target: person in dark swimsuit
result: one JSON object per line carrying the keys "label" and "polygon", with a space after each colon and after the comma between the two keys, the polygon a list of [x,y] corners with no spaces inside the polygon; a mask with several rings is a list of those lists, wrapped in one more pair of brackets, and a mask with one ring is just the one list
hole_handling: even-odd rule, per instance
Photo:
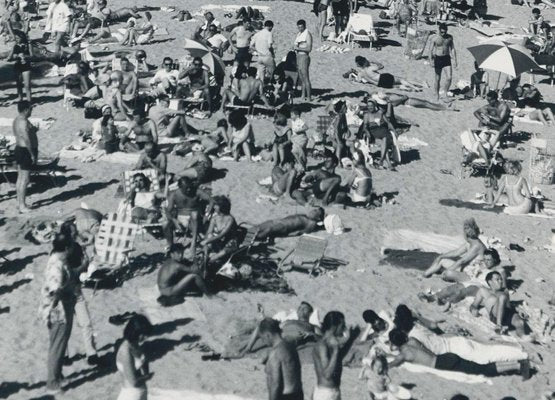
{"label": "person in dark swimsuit", "polygon": [[282,165],[286,160],[286,153],[285,153],[287,144],[290,142],[291,131],[287,124],[287,117],[283,113],[277,112],[274,121],[274,136],[272,148],[272,155],[274,166]]}
{"label": "person in dark swimsuit", "polygon": [[208,204],[208,210],[212,207],[213,202],[209,194],[203,190],[199,188],[197,183],[187,177],[183,177],[178,180],[178,189],[172,192],[168,196],[168,203],[166,211],[167,223],[163,229],[165,238],[169,247],[173,244],[174,238],[174,230],[183,231],[187,231],[192,238],[191,243],[191,255],[196,255],[197,234],[198,232],[200,216],[203,208],[203,202]]}
{"label": "person in dark swimsuit", "polygon": [[206,182],[209,174],[212,169],[212,161],[209,156],[205,152],[205,147],[199,142],[193,142],[191,147],[192,153],[185,157],[185,163],[181,172],[177,173],[177,177],[185,177],[194,180],[199,183]]}
{"label": "person in dark swimsuit", "polygon": [[385,163],[388,168],[392,167],[389,155],[393,142],[393,139],[391,131],[395,131],[395,128],[390,118],[392,106],[389,102],[385,104],[386,110],[381,110],[376,101],[370,100],[368,103],[368,109],[363,118],[363,122],[359,130],[359,134],[368,139],[370,143],[374,143],[378,140],[381,140],[381,153],[379,163],[380,167]]}
{"label": "person in dark swimsuit", "polygon": [[31,59],[33,55],[32,47],[26,34],[19,30],[14,30],[14,34],[16,42],[13,47],[8,58],[8,61],[14,61],[14,69],[16,77],[16,83],[19,100],[23,100],[23,91],[25,91],[27,101],[31,103]]}
{"label": "person in dark swimsuit", "polygon": [[[133,111],[133,119],[126,132],[121,140],[121,145],[127,152],[136,152],[144,149],[146,143],[153,142],[151,143],[157,144],[158,140],[158,134],[156,124],[150,119],[146,117],[144,112],[137,109]],[[129,138],[129,137],[132,132],[135,136],[134,144]]]}

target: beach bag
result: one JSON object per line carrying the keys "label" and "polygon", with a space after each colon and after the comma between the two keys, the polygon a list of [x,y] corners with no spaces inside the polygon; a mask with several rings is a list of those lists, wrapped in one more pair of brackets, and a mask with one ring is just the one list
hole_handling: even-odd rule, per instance
{"label": "beach bag", "polygon": [[335,235],[339,235],[343,233],[344,233],[344,227],[340,217],[339,216],[334,214],[329,214],[331,215],[326,216],[324,220],[324,226],[326,230],[327,233]]}

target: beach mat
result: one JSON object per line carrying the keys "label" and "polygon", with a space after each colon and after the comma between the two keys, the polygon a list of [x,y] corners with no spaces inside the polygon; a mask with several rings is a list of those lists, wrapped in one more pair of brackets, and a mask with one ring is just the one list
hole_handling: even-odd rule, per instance
{"label": "beach mat", "polygon": [[156,286],[138,288],[138,299],[140,299],[142,311],[149,319],[152,324],[159,324],[169,322],[184,318],[191,318],[197,321],[206,322],[206,318],[194,298],[186,297],[184,302],[170,307],[164,307],[159,304],[157,300],[160,294]]}
{"label": "beach mat", "polygon": [[148,393],[148,399],[151,400],[256,400],[253,398],[249,398],[231,394],[215,394],[198,392],[190,390],[173,390],[154,388],[149,388]]}
{"label": "beach mat", "polygon": [[408,229],[399,229],[388,232],[384,238],[381,250],[383,256],[389,251],[394,249],[399,250],[419,250],[425,252],[429,252],[444,253],[456,249],[465,243],[463,238],[427,232],[416,231]]}
{"label": "beach mat", "polygon": [[477,210],[496,213],[497,214],[502,213],[504,207],[497,205],[493,207],[488,207],[488,203],[481,203],[469,201],[465,201],[458,199],[440,199],[439,202],[443,206],[459,208],[464,208],[472,210]]}
{"label": "beach mat", "polygon": [[390,265],[390,266],[408,269],[413,269],[423,271],[430,267],[439,254],[435,252],[428,252],[417,250],[409,250],[387,249],[384,258],[380,259],[379,265]]}

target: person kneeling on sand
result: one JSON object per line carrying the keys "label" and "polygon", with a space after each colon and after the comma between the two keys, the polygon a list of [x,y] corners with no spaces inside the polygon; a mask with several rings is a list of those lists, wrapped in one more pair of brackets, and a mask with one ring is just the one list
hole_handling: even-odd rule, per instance
{"label": "person kneeling on sand", "polygon": [[256,226],[257,231],[256,238],[257,240],[262,241],[279,237],[296,236],[313,232],[321,226],[323,222],[325,213],[323,208],[319,207],[310,210],[308,214],[295,214],[279,219],[266,221]]}
{"label": "person kneeling on sand", "polygon": [[157,285],[161,295],[158,300],[162,305],[170,305],[180,303],[187,293],[196,288],[206,295],[210,295],[204,280],[201,276],[203,273],[196,263],[187,261],[184,257],[184,246],[178,243],[171,246],[169,252],[170,258],[164,261],[158,275]]}

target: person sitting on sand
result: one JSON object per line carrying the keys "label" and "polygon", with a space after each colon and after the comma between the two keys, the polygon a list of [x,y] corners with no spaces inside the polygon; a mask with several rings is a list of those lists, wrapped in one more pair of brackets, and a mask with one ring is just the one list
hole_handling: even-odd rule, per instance
{"label": "person sitting on sand", "polygon": [[237,238],[237,224],[234,217],[230,214],[231,208],[230,200],[224,196],[215,196],[213,199],[213,210],[204,238],[199,244],[205,248],[206,260],[207,263],[213,263],[231,255],[238,247]]}
{"label": "person sitting on sand", "polygon": [[284,195],[292,196],[292,193],[298,182],[301,175],[300,171],[302,167],[290,160],[284,163],[281,167],[277,165],[273,167],[271,176],[272,184],[271,190],[274,195],[279,196],[286,196]]}
{"label": "person sitting on sand", "polygon": [[555,117],[553,113],[549,107],[543,109],[539,109],[527,107],[523,109],[512,109],[514,116],[527,118],[532,121],[537,121],[541,123],[546,126],[551,126],[555,124]]}
{"label": "person sitting on sand", "polygon": [[186,89],[185,97],[190,96],[196,97],[198,93],[198,98],[202,98],[208,107],[208,116],[211,116],[212,108],[212,98],[209,73],[207,69],[205,69],[202,58],[198,57],[195,57],[191,65],[179,72],[178,79],[181,84],[183,79],[187,78],[189,83],[188,87]]}
{"label": "person sitting on sand", "polygon": [[366,205],[371,202],[372,196],[373,185],[372,180],[372,174],[365,165],[364,156],[361,151],[356,151],[353,155],[353,167],[351,176],[347,179],[346,186],[348,189],[347,197],[348,196],[353,205]]}
{"label": "person sitting on sand", "polygon": [[143,150],[140,154],[139,159],[137,163],[134,168],[135,170],[139,170],[151,168],[156,170],[158,174],[158,179],[162,182],[165,180],[167,168],[167,155],[159,150],[158,145],[151,141],[147,141],[149,142],[145,142]]}
{"label": "person sitting on sand", "polygon": [[486,247],[479,237],[480,231],[474,219],[471,218],[464,221],[463,226],[463,232],[466,243],[454,250],[442,254],[437,257],[429,268],[425,271],[423,275],[428,278],[434,274],[445,270],[442,276],[449,276],[450,271],[457,271],[464,268],[476,260],[481,260]]}
{"label": "person sitting on sand", "polygon": [[153,77],[149,81],[150,86],[154,89],[155,95],[170,94],[174,94],[177,90],[178,83],[179,77],[179,70],[174,69],[174,63],[172,57],[164,57],[162,63],[162,68],[157,71]]}
{"label": "person sitting on sand", "polygon": [[[367,104],[367,110],[364,112],[363,121],[359,129],[359,135],[365,138],[371,143],[375,143],[377,138],[381,140],[381,151],[380,155],[379,166],[383,167],[385,162],[385,166],[388,170],[393,168],[389,153],[393,145],[393,137],[391,132],[396,132],[392,117],[393,105],[389,102],[385,96],[373,95],[373,100],[369,100]],[[386,107],[379,107],[378,104]]]}
{"label": "person sitting on sand", "polygon": [[186,136],[189,132],[189,127],[187,124],[185,116],[185,111],[181,110],[175,110],[169,109],[170,100],[168,95],[160,95],[158,98],[158,104],[151,107],[148,112],[148,116],[156,125],[157,131],[159,136],[175,137],[183,135]]}
{"label": "person sitting on sand", "polygon": [[426,82],[419,82],[406,80],[405,78],[398,77],[388,73],[378,72],[378,71],[383,70],[384,66],[377,62],[371,62],[363,56],[355,56],[355,62],[357,67],[356,72],[358,80],[363,82],[368,83],[384,88],[391,88],[395,87],[399,89],[411,92],[414,91],[421,91],[425,88],[429,87]]}
{"label": "person sitting on sand", "polygon": [[65,76],[60,80],[60,84],[63,84],[65,89],[69,89],[70,93],[74,96],[80,97],[84,96],[87,91],[94,87],[94,83],[90,78],[90,68],[88,63],[84,61],[80,61],[77,65],[77,72],[73,74],[69,74]]}
{"label": "person sitting on sand", "polygon": [[392,350],[398,350],[399,354],[389,365],[392,367],[396,367],[406,362],[408,362],[441,370],[461,372],[466,374],[483,375],[489,377],[494,377],[506,373],[517,373],[522,375],[525,380],[530,377],[529,360],[505,362],[492,362],[485,364],[480,364],[463,358],[453,353],[444,353],[436,355],[416,339],[408,337],[402,330],[395,328],[389,332],[389,339],[391,344]]}
{"label": "person sitting on sand", "polygon": [[[493,91],[489,91],[486,96],[486,99],[488,104],[478,109],[474,112],[474,116],[479,120],[479,127],[484,127],[495,130],[499,132],[499,136],[498,140],[510,129],[511,123],[509,106],[503,101],[499,101],[498,98],[497,92]],[[495,142],[491,145],[494,146]]]}
{"label": "person sitting on sand", "polygon": [[232,129],[231,136],[231,150],[235,161],[238,161],[242,150],[248,162],[252,162],[252,150],[254,150],[254,133],[251,125],[246,118],[245,113],[241,110],[234,110],[229,114],[228,121]]}
{"label": "person sitting on sand", "polygon": [[194,262],[190,262],[184,258],[184,248],[182,244],[177,243],[172,245],[169,250],[169,258],[164,261],[158,273],[157,284],[161,297],[158,302],[169,305],[173,303],[182,301],[184,296],[193,289],[199,289],[204,295],[211,295],[202,276],[204,274],[201,268]]}
{"label": "person sitting on sand", "polygon": [[179,178],[184,177],[194,180],[199,183],[203,183],[207,181],[209,174],[212,169],[212,159],[205,153],[205,149],[201,142],[192,142],[191,153],[184,158],[184,162],[182,165],[183,170],[175,175]]}
{"label": "person sitting on sand", "polygon": [[329,151],[325,155],[324,164],[304,175],[299,188],[292,191],[292,197],[301,205],[311,204],[320,201],[323,205],[327,205],[333,201],[337,192],[340,189],[341,177],[335,174],[335,168],[338,163],[337,157]]}
{"label": "person sitting on sand", "polygon": [[528,328],[525,322],[510,303],[509,295],[506,289],[503,285],[503,279],[501,274],[496,271],[491,271],[485,277],[488,287],[483,287],[479,289],[473,302],[470,306],[470,312],[476,317],[480,316],[479,310],[482,306],[486,310],[489,320],[496,325],[495,332],[501,334],[507,333],[511,329],[515,329],[517,336],[522,337],[526,335]]}
{"label": "person sitting on sand", "polygon": [[268,240],[272,240],[277,237],[299,236],[299,235],[311,233],[321,228],[324,219],[325,213],[323,208],[320,207],[309,210],[308,214],[295,214],[283,218],[270,220],[264,222],[254,227],[257,231],[256,240],[263,241]]}
{"label": "person sitting on sand", "polygon": [[131,208],[131,216],[133,220],[139,221],[143,221],[147,223],[153,223],[157,221],[161,218],[162,214],[158,205],[159,202],[166,197],[163,193],[150,190],[151,184],[150,180],[142,173],[136,173],[133,177],[131,184],[131,189],[126,200]]}
{"label": "person sitting on sand", "polygon": [[[534,203],[531,198],[531,195],[527,180],[521,176],[522,168],[520,162],[515,160],[511,160],[504,164],[504,168],[507,175],[505,175],[505,179],[501,179],[497,193],[494,197],[490,207],[493,207],[500,200],[502,195],[506,194],[508,205],[503,209],[504,213],[511,215],[523,215],[532,212],[534,207]],[[512,182],[510,183],[508,175],[512,176]]]}
{"label": "person sitting on sand", "polygon": [[[231,87],[225,90],[222,95],[222,105],[221,110],[224,111],[227,104],[230,103],[237,106],[252,106],[258,99],[267,107],[271,107],[271,106],[264,92],[264,86],[261,80],[256,78],[258,72],[255,67],[246,68],[239,64],[235,77],[238,80],[237,89]],[[245,68],[246,69],[247,78],[242,78]]]}
{"label": "person sitting on sand", "polygon": [[[120,142],[120,147],[128,152],[137,152],[143,150],[145,146],[145,144],[151,142],[157,144],[158,142],[158,134],[156,124],[150,119],[146,115],[143,110],[135,109],[132,114],[132,120],[126,131],[122,136]],[[134,136],[134,140],[129,139],[131,134]]]}
{"label": "person sitting on sand", "polygon": [[112,114],[117,122],[131,119],[128,115],[131,111],[130,109],[123,101],[121,89],[122,75],[120,71],[114,71],[109,75],[101,74],[97,79],[97,85],[88,91],[84,96],[86,98],[91,100],[85,101],[85,108],[96,109],[100,109],[101,110],[104,105],[109,105],[112,110]]}
{"label": "person sitting on sand", "polygon": [[297,107],[292,107],[291,112],[291,138],[292,148],[291,152],[295,159],[296,163],[304,170],[306,169],[307,157],[307,148],[308,140],[307,133],[308,127],[301,117],[301,110]]}

